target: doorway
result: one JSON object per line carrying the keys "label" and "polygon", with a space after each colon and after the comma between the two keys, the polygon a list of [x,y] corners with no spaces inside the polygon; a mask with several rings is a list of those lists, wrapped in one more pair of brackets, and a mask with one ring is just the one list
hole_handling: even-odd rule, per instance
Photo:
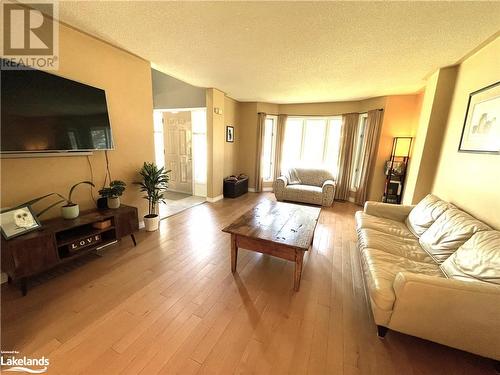
{"label": "doorway", "polygon": [[160,218],[165,218],[206,201],[207,180],[206,175],[207,170],[206,165],[206,108],[197,108],[193,109],[178,109],[154,110],[154,133],[156,165],[164,166],[166,170],[170,170],[169,188],[165,194],[165,204],[160,204],[159,209]]}

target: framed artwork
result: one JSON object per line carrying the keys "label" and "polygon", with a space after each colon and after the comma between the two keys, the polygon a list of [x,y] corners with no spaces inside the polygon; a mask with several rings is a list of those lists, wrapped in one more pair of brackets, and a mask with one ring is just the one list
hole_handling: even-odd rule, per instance
{"label": "framed artwork", "polygon": [[12,209],[3,210],[0,214],[0,226],[3,237],[7,240],[41,228],[41,224],[29,205],[23,206]]}
{"label": "framed artwork", "polygon": [[234,142],[234,127],[232,126],[226,126],[226,142]]}
{"label": "framed artwork", "polygon": [[496,83],[481,89],[470,94],[463,128],[459,146],[459,152],[487,153],[500,154],[500,82]]}

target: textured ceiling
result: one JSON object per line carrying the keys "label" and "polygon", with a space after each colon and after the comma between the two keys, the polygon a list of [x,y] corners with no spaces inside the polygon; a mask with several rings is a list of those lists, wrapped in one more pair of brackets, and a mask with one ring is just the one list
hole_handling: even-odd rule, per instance
{"label": "textured ceiling", "polygon": [[237,100],[288,103],[352,100],[383,95],[413,93],[422,87],[425,77],[440,67],[455,64],[465,55],[500,30],[500,2],[113,2],[60,2],[60,18],[64,22],[151,61],[155,68],[196,86],[216,87]]}

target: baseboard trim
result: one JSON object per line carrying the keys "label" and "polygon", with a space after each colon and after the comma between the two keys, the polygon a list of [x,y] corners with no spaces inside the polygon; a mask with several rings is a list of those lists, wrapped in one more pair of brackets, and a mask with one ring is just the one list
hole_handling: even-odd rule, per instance
{"label": "baseboard trim", "polygon": [[355,203],[355,201],[354,197],[349,197],[348,200],[350,202]]}
{"label": "baseboard trim", "polygon": [[223,195],[218,195],[220,196],[212,197],[207,197],[207,202],[212,203],[219,201],[223,199]]}
{"label": "baseboard trim", "polygon": [[141,229],[145,228],[145,224],[143,220],[140,220],[139,223],[139,229]]}
{"label": "baseboard trim", "polygon": [[248,191],[251,192],[256,192],[255,188],[248,188]]}

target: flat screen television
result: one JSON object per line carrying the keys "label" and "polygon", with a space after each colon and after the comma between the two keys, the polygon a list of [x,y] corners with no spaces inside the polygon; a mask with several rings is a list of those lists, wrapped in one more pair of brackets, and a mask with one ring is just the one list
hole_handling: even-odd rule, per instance
{"label": "flat screen television", "polygon": [[113,143],[105,91],[97,88],[41,71],[32,69],[25,70],[2,70],[0,79],[1,89],[1,154],[48,152],[67,152],[101,150],[113,149]]}

